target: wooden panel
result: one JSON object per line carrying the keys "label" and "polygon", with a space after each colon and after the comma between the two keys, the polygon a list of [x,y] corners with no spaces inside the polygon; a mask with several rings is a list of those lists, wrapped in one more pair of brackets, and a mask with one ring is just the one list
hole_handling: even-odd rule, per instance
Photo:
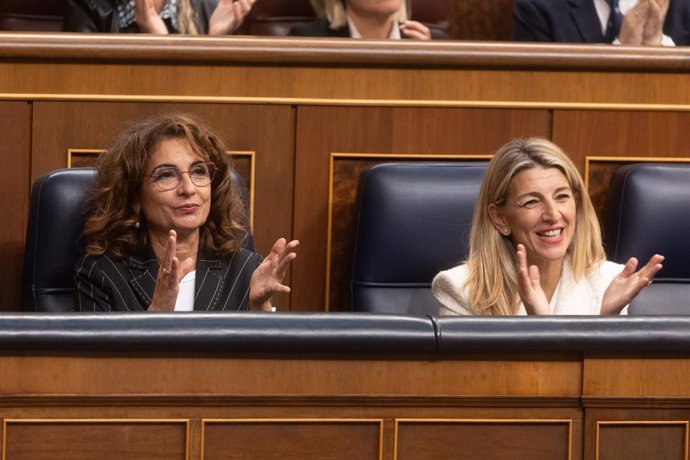
{"label": "wooden panel", "polygon": [[[327,228],[327,201],[329,160],[331,153],[357,153],[434,155],[445,154],[489,154],[512,137],[534,135],[550,136],[550,114],[545,110],[451,109],[337,107],[300,107],[298,111],[296,165],[295,235],[304,242],[293,270],[293,305],[301,309],[322,307],[325,302],[325,283]],[[333,207],[351,208],[356,190],[357,176],[347,177],[347,183],[334,198]],[[336,240],[332,249],[335,253],[348,254],[348,248],[338,246],[350,244],[348,240]],[[332,283],[337,286],[344,286],[349,281],[342,279],[333,279]],[[353,231],[351,227],[339,229],[339,235],[349,235]],[[334,300],[334,304],[342,308],[346,302]]]}
{"label": "wooden panel", "polygon": [[302,421],[297,420],[259,421],[244,420],[246,421],[207,421],[204,425],[203,440],[203,460],[224,459],[250,459],[265,460],[276,459],[287,460],[316,459],[333,460],[366,459],[375,460],[380,458],[381,441],[380,437],[381,421],[342,421],[324,420]]}
{"label": "wooden panel", "polygon": [[[143,103],[36,102],[34,112],[32,180],[48,171],[67,166],[67,153],[69,149],[102,149],[114,132],[129,123],[157,113],[172,111],[194,113],[216,130],[231,151],[256,151],[255,159],[256,165],[254,195],[254,235],[257,252],[267,254],[277,237],[292,238],[293,177],[294,165],[293,157],[294,117],[293,109],[288,106],[190,104],[170,104],[157,102]],[[275,303],[281,306],[290,305],[286,296],[278,296]]]}
{"label": "wooden panel", "polygon": [[3,287],[0,291],[0,311],[21,310],[21,288],[24,240],[25,236],[30,191],[29,170],[30,165],[31,103],[0,101],[0,124],[3,128],[2,142],[0,142],[0,194],[3,198],[2,211],[3,217],[0,221],[0,261],[0,277],[3,281]]}
{"label": "wooden panel", "polygon": [[435,460],[441,458],[484,460],[507,458],[516,460],[545,459],[558,459],[569,460],[571,456],[571,424],[569,420],[552,421],[546,420],[483,420],[409,421],[398,422],[396,451],[398,460]]}
{"label": "wooden panel", "polygon": [[600,422],[597,427],[598,449],[596,459],[601,460],[687,460],[688,432],[688,422],[659,422],[655,423],[635,422]]}
{"label": "wooden panel", "polygon": [[155,421],[147,422],[127,420],[120,421],[78,420],[6,420],[5,425],[6,436],[3,457],[9,459],[52,460],[56,458],[67,458],[71,460],[112,459],[178,459],[183,460],[187,458],[187,424],[183,421]]}
{"label": "wooden panel", "polygon": [[0,369],[0,394],[102,394],[105,387],[110,394],[134,395],[139,394],[188,394],[192,388],[194,393],[213,395],[365,395],[460,395],[541,396],[545,397],[576,396],[580,394],[582,380],[580,362],[563,357],[554,357],[545,360],[463,359],[444,361],[418,361],[362,359],[298,359],[285,356],[281,359],[241,359],[219,356],[209,356],[202,360],[191,357],[153,357],[143,358],[114,356],[105,358],[95,356],[49,357],[3,357]]}
{"label": "wooden panel", "polygon": [[646,359],[637,359],[618,357],[587,357],[584,364],[583,394],[587,396],[600,396],[604,397],[631,396],[643,397],[647,396],[666,397],[690,397],[690,362],[684,359],[657,357]]}

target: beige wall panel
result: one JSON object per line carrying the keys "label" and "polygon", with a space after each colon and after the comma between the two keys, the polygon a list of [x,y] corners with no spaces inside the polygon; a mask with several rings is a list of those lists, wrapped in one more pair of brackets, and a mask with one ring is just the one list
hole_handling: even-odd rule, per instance
{"label": "beige wall panel", "polygon": [[0,124],[3,128],[2,142],[0,142],[0,177],[0,196],[2,196],[2,213],[3,217],[0,221],[0,277],[3,281],[3,287],[0,291],[0,311],[21,310],[21,287],[24,243],[27,222],[30,187],[29,177],[31,136],[31,103],[23,101],[0,101]]}
{"label": "beige wall panel", "polygon": [[[366,107],[299,107],[297,120],[295,229],[294,235],[302,241],[301,253],[293,268],[293,309],[322,309],[325,302],[325,285],[329,166],[329,158],[332,153],[364,153],[389,154],[394,162],[396,155],[413,154],[427,155],[452,154],[490,154],[512,137],[532,135],[550,136],[550,114],[546,110],[465,109]],[[353,178],[347,194],[333,197],[339,205],[353,204],[356,191],[357,178]],[[333,284],[342,285],[348,280],[336,279]],[[333,241],[335,247],[349,242]]]}
{"label": "beige wall panel", "polygon": [[203,452],[204,460],[228,459],[289,460],[315,459],[334,460],[366,459],[375,460],[380,459],[380,437],[381,423],[374,421],[370,422],[324,421],[315,420],[310,422],[288,421],[237,421],[205,423],[203,437],[204,441]]}
{"label": "beige wall panel", "polygon": [[187,425],[183,422],[172,423],[162,422],[139,423],[132,421],[93,421],[85,420],[39,421],[6,421],[6,435],[3,459],[24,460],[53,460],[57,458],[68,458],[72,460],[107,460],[136,459],[185,460],[187,456]]}

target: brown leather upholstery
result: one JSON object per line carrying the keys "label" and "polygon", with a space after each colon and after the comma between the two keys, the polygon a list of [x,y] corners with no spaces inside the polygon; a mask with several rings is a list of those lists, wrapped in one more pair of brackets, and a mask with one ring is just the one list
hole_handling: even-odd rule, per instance
{"label": "brown leather upholstery", "polygon": [[451,15],[452,19],[451,34],[452,38],[464,40],[493,40],[510,41],[512,37],[512,14],[515,0],[450,0],[451,4]]}
{"label": "brown leather upholstery", "polygon": [[408,0],[408,10],[411,19],[424,23],[433,30],[446,36],[450,37],[451,2],[457,3],[459,0]]}
{"label": "brown leather upholstery", "polygon": [[19,31],[58,31],[61,29],[62,19],[64,12],[66,0],[2,0],[0,3],[0,30]]}

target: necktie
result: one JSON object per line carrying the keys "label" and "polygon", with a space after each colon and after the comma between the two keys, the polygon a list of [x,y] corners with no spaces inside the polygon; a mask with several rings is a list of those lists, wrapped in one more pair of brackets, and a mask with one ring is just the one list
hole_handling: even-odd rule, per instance
{"label": "necktie", "polygon": [[617,38],[620,31],[623,20],[623,15],[620,10],[619,5],[619,0],[608,0],[611,10],[608,21],[607,26],[605,37],[607,42],[610,43],[614,41]]}

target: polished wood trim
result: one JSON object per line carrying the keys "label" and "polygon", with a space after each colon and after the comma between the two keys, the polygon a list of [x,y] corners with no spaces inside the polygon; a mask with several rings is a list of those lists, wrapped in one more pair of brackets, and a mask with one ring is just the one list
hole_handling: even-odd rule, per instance
{"label": "polished wood trim", "polygon": [[335,161],[339,159],[379,159],[393,162],[397,160],[407,161],[412,160],[422,160],[426,162],[449,160],[467,160],[478,161],[491,159],[492,155],[435,154],[410,154],[366,153],[335,153],[331,152],[329,158],[328,187],[327,210],[327,230],[325,287],[324,308],[327,313],[330,309],[331,264],[332,246],[333,212],[334,192],[334,173]]}
{"label": "polished wood trim", "polygon": [[634,163],[690,163],[690,158],[676,157],[671,157],[631,156],[620,157],[606,156],[585,156],[584,175],[585,189],[589,190],[589,178],[590,164],[600,162]]}
{"label": "polished wood trim", "polygon": [[610,397],[584,396],[581,398],[583,407],[590,409],[598,408],[617,409],[641,408],[646,409],[656,409],[660,408],[667,409],[690,409],[690,398],[683,397]]}
{"label": "polished wood trim", "polygon": [[685,433],[684,440],[685,450],[684,460],[688,460],[688,449],[690,434],[690,422],[681,420],[679,421],[660,421],[656,420],[652,421],[633,420],[629,421],[596,421],[595,434],[595,459],[600,460],[600,428],[603,426],[659,426],[663,425],[668,426],[685,426]]}
{"label": "polished wood trim", "polygon": [[75,102],[167,102],[192,103],[286,105],[323,106],[392,107],[437,108],[483,108],[514,109],[583,110],[641,112],[690,112],[690,104],[658,104],[571,102],[542,101],[530,102],[494,100],[490,101],[472,100],[429,100],[419,99],[415,100],[387,99],[364,99],[277,97],[246,97],[212,96],[150,95],[122,94],[118,95],[96,94],[45,94],[23,93],[0,93],[0,100],[64,101]]}
{"label": "polished wood trim", "polygon": [[690,52],[686,47],[646,47],[508,43],[459,41],[413,41],[325,39],[286,37],[208,37],[108,34],[20,33],[0,32],[0,54],[3,60],[99,60],[109,62],[125,61],[129,63],[213,63],[226,66],[243,63],[268,64],[294,63],[327,66],[348,64],[358,66],[374,63],[401,68],[492,68],[509,66],[513,68],[573,70],[602,70],[674,72],[688,72]]}
{"label": "polished wood trim", "polygon": [[428,418],[430,419],[414,418],[396,418],[394,422],[394,459],[397,460],[398,450],[399,425],[403,423],[415,423],[424,424],[429,423],[468,424],[523,424],[527,425],[534,424],[552,424],[556,425],[563,424],[568,424],[568,460],[572,460],[573,440],[573,419],[512,419],[508,418],[504,419],[489,418],[485,419],[480,418],[440,419]]}
{"label": "polished wood trim", "polygon": [[205,437],[205,430],[206,424],[241,423],[254,423],[258,424],[265,423],[277,423],[292,424],[307,423],[312,424],[316,423],[321,424],[345,424],[349,423],[354,424],[369,423],[373,424],[378,423],[379,427],[379,460],[383,460],[384,438],[384,420],[380,418],[375,418],[371,419],[365,418],[296,418],[292,419],[284,418],[267,418],[263,419],[255,418],[219,419],[203,418],[201,421],[201,458],[204,459]]}

